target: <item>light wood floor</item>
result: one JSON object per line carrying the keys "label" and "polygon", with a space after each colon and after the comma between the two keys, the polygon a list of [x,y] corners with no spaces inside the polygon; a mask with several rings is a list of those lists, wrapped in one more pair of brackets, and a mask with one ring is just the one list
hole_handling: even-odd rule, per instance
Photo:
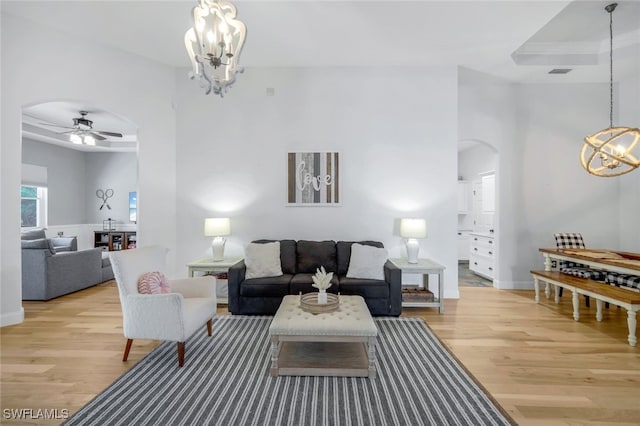
{"label": "light wood floor", "polygon": [[[595,306],[583,309],[581,322],[573,321],[570,297],[564,296],[559,306],[547,300],[538,305],[533,302],[533,291],[499,291],[492,288],[460,287],[460,300],[446,300],[446,313],[441,315],[433,308],[405,308],[403,316],[421,316],[454,354],[510,415],[521,425],[640,425],[640,347],[630,347],[627,342],[626,311],[613,307],[605,311],[602,323],[595,321]],[[4,417],[6,409],[30,408],[67,409],[72,414],[149,352],[158,343],[147,341],[135,341],[128,362],[121,361],[125,341],[121,331],[121,317],[117,290],[114,281],[48,302],[24,302],[26,318],[23,324],[1,328],[1,424],[27,424],[8,420]],[[30,421],[29,424],[59,424],[59,421]],[[187,344],[186,365],[189,361],[189,348]],[[219,308],[219,314],[224,314],[227,308]]]}

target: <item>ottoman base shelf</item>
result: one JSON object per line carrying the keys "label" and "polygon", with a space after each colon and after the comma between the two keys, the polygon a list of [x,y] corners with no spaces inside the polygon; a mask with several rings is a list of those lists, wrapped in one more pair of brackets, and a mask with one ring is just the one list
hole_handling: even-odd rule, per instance
{"label": "ottoman base shelf", "polygon": [[[369,377],[370,373],[368,363],[367,348],[365,344],[357,342],[282,342],[278,359],[278,367],[271,369],[271,376],[336,376],[359,377]],[[336,366],[336,358],[340,359],[339,367]]]}

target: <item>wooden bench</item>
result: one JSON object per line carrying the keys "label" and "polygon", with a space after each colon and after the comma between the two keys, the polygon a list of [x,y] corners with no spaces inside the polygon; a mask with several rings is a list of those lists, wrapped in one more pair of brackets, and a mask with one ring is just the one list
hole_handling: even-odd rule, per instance
{"label": "wooden bench", "polygon": [[640,310],[640,293],[638,292],[620,288],[600,282],[582,278],[576,277],[555,271],[544,271],[532,270],[531,273],[534,279],[536,304],[540,302],[540,294],[539,283],[540,281],[564,288],[572,292],[573,311],[574,320],[579,321],[579,302],[578,295],[581,294],[596,299],[596,320],[602,321],[602,304],[605,302],[627,309],[628,318],[627,320],[629,333],[628,338],[629,344],[633,346],[637,345],[636,330],[636,312]]}

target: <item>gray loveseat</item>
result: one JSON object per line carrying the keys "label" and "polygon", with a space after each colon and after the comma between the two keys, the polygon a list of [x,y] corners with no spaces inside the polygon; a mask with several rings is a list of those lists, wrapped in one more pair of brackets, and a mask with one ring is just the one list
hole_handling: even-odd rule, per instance
{"label": "gray loveseat", "polygon": [[[44,237],[44,230],[27,231],[22,234],[22,300],[47,300],[93,286],[103,281],[103,267],[102,250],[98,248],[79,251],[72,251],[78,247],[74,245],[76,239],[48,239]],[[70,242],[70,246],[65,247],[58,251],[55,247],[62,247],[64,242]],[[109,274],[111,268],[109,264]]]}
{"label": "gray loveseat", "polygon": [[[327,272],[334,272],[333,284],[327,291],[344,295],[359,295],[363,297],[372,315],[400,316],[401,312],[401,270],[388,260],[384,266],[384,280],[350,278],[346,277],[349,266],[352,242],[340,241],[309,241],[280,240],[280,258],[283,275],[275,277],[245,279],[246,267],[244,261],[238,262],[229,269],[228,284],[229,292],[228,296],[229,310],[232,314],[254,314],[271,315],[275,313],[285,295],[317,291],[312,285],[312,277],[319,266],[324,266]],[[382,243],[374,241],[358,241],[359,244],[382,247]],[[255,243],[267,243],[275,240],[259,240]]]}

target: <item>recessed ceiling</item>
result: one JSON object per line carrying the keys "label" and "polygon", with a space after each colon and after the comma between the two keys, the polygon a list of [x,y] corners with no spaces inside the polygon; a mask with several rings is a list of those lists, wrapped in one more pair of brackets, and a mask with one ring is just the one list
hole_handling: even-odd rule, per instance
{"label": "recessed ceiling", "polygon": [[[56,102],[47,102],[23,108],[22,115],[22,136],[35,140],[77,150],[91,152],[135,152],[137,145],[137,126],[127,119],[92,106],[75,102],[60,101]],[[69,139],[69,133],[72,129],[74,124],[73,119],[80,117],[80,111],[88,111],[86,118],[93,121],[92,129],[96,131],[104,131],[123,134],[122,138],[104,135],[105,140],[97,141],[95,146],[73,144]]]}

